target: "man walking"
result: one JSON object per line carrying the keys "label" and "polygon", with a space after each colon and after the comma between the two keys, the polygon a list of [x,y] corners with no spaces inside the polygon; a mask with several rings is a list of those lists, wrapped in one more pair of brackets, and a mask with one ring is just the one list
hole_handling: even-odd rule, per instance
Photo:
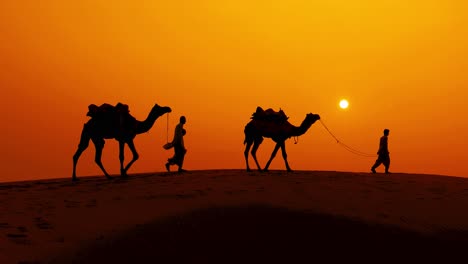
{"label": "man walking", "polygon": [[382,164],[384,165],[385,169],[385,173],[389,173],[390,159],[388,148],[388,141],[389,129],[384,129],[384,134],[380,139],[379,149],[377,153],[378,157],[375,163],[372,167],[371,169],[372,173],[376,173],[376,168]]}
{"label": "man walking", "polygon": [[178,168],[178,172],[183,172],[187,171],[182,168],[184,160],[184,156],[185,156],[187,150],[185,149],[184,142],[183,138],[186,133],[186,131],[183,127],[186,122],[186,120],[185,116],[181,116],[179,124],[177,125],[175,129],[174,138],[172,142],[172,146],[173,146],[175,152],[173,157],[168,159],[168,161],[165,165],[166,168],[169,173],[170,169],[170,165],[176,165],[180,168]]}

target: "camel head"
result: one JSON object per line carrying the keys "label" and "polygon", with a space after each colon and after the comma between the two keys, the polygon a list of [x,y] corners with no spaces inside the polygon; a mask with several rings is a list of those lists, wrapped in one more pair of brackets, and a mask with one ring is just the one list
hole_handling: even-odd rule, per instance
{"label": "camel head", "polygon": [[151,129],[157,119],[166,113],[168,113],[172,111],[170,107],[165,107],[160,106],[156,103],[151,110],[147,118],[143,121],[138,121],[135,132],[138,134],[144,133],[148,131]]}
{"label": "camel head", "polygon": [[320,116],[317,114],[316,114],[311,113],[307,114],[305,119],[304,120],[298,128],[298,129],[293,132],[292,136],[299,136],[305,133],[316,121],[320,119]]}
{"label": "camel head", "polygon": [[320,116],[317,114],[310,113],[308,114],[307,114],[305,119],[308,123],[312,124],[319,120],[320,120]]}
{"label": "camel head", "polygon": [[171,108],[166,106],[160,106],[157,104],[155,104],[151,111],[151,115],[155,115],[153,116],[158,117],[164,115],[165,113],[169,113],[172,112]]}

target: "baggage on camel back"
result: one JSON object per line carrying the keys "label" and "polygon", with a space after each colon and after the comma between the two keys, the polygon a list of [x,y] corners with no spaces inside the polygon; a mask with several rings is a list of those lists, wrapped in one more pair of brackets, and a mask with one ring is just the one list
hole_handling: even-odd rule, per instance
{"label": "baggage on camel back", "polygon": [[129,107],[127,104],[123,104],[119,102],[115,106],[105,103],[99,106],[91,103],[88,107],[88,111],[87,116],[89,116],[93,119],[99,120],[101,122],[111,123],[118,124],[117,128],[118,127],[123,128],[126,122],[136,120],[130,113]]}
{"label": "baggage on camel back", "polygon": [[280,109],[279,113],[270,108],[266,110],[263,110],[259,105],[256,110],[252,115],[251,119],[268,121],[278,123],[282,123],[287,121],[289,117],[287,117],[283,110]]}

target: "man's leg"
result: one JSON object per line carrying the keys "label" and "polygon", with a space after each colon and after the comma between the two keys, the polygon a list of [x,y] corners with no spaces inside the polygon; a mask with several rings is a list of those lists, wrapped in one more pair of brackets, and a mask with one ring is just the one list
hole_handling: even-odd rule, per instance
{"label": "man's leg", "polygon": [[177,171],[181,172],[183,172],[187,171],[182,168],[183,166],[184,159],[185,155],[185,149],[181,149],[179,155],[180,155],[179,157],[179,161],[177,162],[179,162],[178,166],[179,164],[179,170]]}
{"label": "man's leg", "polygon": [[167,171],[170,172],[170,165],[175,165],[176,163],[177,152],[175,147],[174,146],[175,153],[173,157],[169,158],[167,163],[165,165]]}
{"label": "man's leg", "polygon": [[183,164],[184,154],[185,149],[181,146],[176,146],[175,148],[174,146],[175,154],[173,160],[173,164],[177,165],[179,167],[178,171],[180,172],[182,172],[184,171],[182,168]]}
{"label": "man's leg", "polygon": [[376,173],[375,169],[382,164],[382,160],[380,156],[379,156],[375,163],[372,167],[371,169],[372,173]]}
{"label": "man's leg", "polygon": [[383,163],[385,167],[385,173],[389,173],[390,159],[389,155],[388,158],[387,156]]}

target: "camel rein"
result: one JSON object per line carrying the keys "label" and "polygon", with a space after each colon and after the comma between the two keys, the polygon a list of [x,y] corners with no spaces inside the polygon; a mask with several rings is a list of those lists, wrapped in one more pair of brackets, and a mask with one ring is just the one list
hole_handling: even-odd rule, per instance
{"label": "camel rein", "polygon": [[363,157],[376,157],[376,155],[363,152],[362,152],[351,147],[340,141],[330,130],[321,119],[319,120],[323,126],[327,131],[336,141],[339,145],[347,150],[352,153]]}
{"label": "camel rein", "polygon": [[294,143],[295,144],[297,144],[299,140],[299,137],[297,136],[295,137],[293,137]]}
{"label": "camel rein", "polygon": [[[363,152],[360,151],[355,149],[340,141],[330,130],[321,119],[319,120],[328,133],[334,138],[339,145],[348,151],[356,155],[362,156],[365,157],[375,157],[376,155]],[[167,113],[166,135],[166,142],[169,143],[168,137],[169,133],[169,113]],[[299,137],[293,137],[294,143],[295,144],[297,144],[299,140]]]}

